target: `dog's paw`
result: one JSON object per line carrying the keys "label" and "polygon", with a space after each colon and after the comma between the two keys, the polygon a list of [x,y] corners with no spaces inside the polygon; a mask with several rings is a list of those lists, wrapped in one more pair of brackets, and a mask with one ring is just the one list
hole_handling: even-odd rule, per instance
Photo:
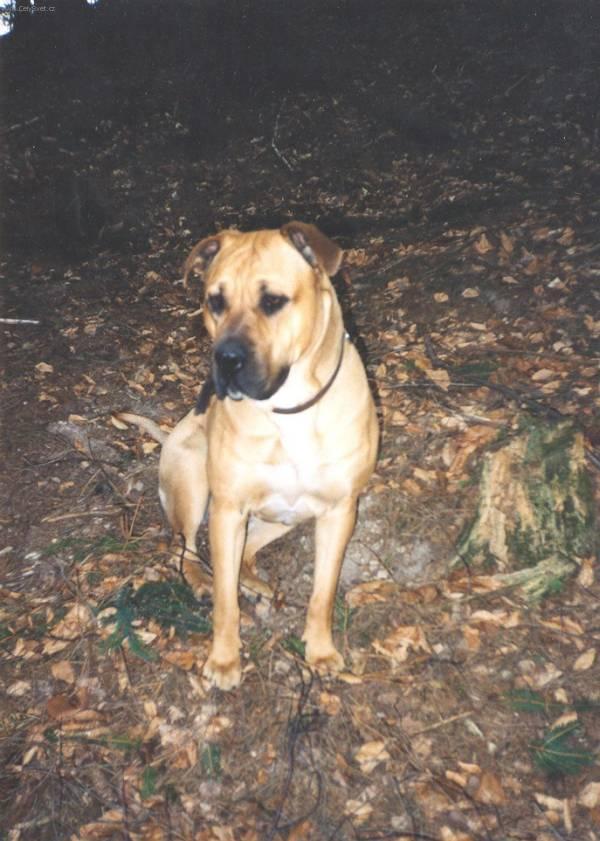
{"label": "dog's paw", "polygon": [[313,648],[307,643],[305,658],[307,663],[320,674],[336,674],[343,670],[345,665],[343,657],[334,647],[322,648]]}
{"label": "dog's paw", "polygon": [[211,655],[204,665],[203,672],[204,676],[216,687],[224,691],[228,691],[237,687],[241,681],[241,662],[239,656],[225,662],[216,659]]}
{"label": "dog's paw", "polygon": [[262,597],[271,600],[274,598],[274,591],[269,585],[256,575],[242,568],[240,575],[240,584],[246,595],[252,598]]}

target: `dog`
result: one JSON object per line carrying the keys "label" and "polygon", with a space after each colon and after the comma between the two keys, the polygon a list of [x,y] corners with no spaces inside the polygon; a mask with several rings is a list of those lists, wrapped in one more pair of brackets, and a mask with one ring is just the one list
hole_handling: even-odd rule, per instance
{"label": "dog", "polygon": [[358,497],[373,471],[378,447],[378,422],[361,358],[345,332],[340,306],[330,279],[339,269],[343,251],[313,225],[291,221],[278,230],[261,230],[249,233],[227,230],[196,243],[184,267],[184,284],[196,273],[204,282],[204,322],[213,342],[212,369],[197,406],[184,417],[164,441],[159,464],[159,497],[174,534],[182,535],[186,550],[182,571],[193,585],[200,580],[196,557],[196,534],[208,506],[209,540],[213,572],[214,617],[212,647],[203,672],[221,690],[234,689],[241,681],[238,581],[266,595],[271,589],[255,575],[255,556],[261,549],[307,518],[316,519],[316,560],[304,634],[306,662],[321,673],[337,673],[345,665],[332,637],[332,616],[337,583],[345,551],[354,527]]}

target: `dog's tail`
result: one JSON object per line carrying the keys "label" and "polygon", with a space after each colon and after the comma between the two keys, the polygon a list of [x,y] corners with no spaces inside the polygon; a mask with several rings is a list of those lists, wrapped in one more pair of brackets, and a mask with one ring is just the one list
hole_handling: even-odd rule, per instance
{"label": "dog's tail", "polygon": [[129,424],[135,425],[141,430],[149,435],[155,440],[161,444],[165,442],[169,433],[163,430],[152,420],[143,416],[127,412],[120,412],[113,415],[116,420]]}

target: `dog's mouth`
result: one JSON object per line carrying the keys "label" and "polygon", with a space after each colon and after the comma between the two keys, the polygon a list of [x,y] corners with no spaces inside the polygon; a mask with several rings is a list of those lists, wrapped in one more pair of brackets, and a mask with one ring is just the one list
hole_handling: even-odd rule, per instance
{"label": "dog's mouth", "polygon": [[239,401],[243,399],[245,395],[244,396],[243,392],[231,385],[227,389],[227,396],[236,401]]}
{"label": "dog's mouth", "polygon": [[221,400],[227,397],[236,401],[248,398],[261,401],[269,399],[281,388],[289,373],[289,366],[283,366],[275,376],[269,376],[264,367],[255,356],[253,349],[250,345],[237,339],[228,339],[218,343],[215,347],[213,358],[213,379],[217,398]]}
{"label": "dog's mouth", "polygon": [[261,378],[254,380],[251,376],[245,377],[241,376],[235,381],[225,384],[219,383],[219,378],[217,374],[215,381],[217,397],[220,399],[227,397],[235,401],[240,401],[245,398],[261,401],[268,400],[279,390],[286,380],[290,369],[286,366],[278,372],[277,376],[271,381],[265,381]]}

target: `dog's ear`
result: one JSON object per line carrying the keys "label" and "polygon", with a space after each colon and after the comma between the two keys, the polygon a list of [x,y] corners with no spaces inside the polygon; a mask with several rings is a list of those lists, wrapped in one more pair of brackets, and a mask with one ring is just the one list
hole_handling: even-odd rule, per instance
{"label": "dog's ear", "polygon": [[289,240],[307,262],[314,268],[322,267],[329,276],[334,276],[340,267],[343,251],[314,225],[295,221],[291,221],[281,228],[281,234]]}
{"label": "dog's ear", "polygon": [[205,272],[221,247],[221,235],[217,234],[206,238],[200,241],[194,246],[187,259],[184,265],[183,284],[187,289],[189,276],[193,273],[201,275]]}

